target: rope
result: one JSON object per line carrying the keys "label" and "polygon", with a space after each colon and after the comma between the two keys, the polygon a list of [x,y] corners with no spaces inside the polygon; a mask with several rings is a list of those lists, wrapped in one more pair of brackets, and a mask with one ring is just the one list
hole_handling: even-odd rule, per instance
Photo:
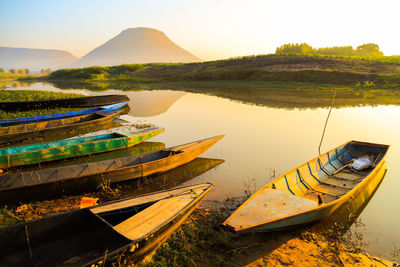
{"label": "rope", "polygon": [[326,119],[324,127],[321,138],[318,149],[319,155],[321,155],[320,149],[322,144],[323,139],[325,134],[325,132],[327,125],[331,112],[331,111],[333,107],[336,95],[336,89],[335,87],[334,93],[332,98],[332,102],[328,113],[327,119]]}

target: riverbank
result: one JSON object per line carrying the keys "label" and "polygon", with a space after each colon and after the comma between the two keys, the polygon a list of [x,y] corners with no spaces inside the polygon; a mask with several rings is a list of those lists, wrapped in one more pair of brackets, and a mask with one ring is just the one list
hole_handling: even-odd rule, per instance
{"label": "riverbank", "polygon": [[[398,266],[391,262],[375,257],[367,253],[358,247],[358,241],[352,237],[331,231],[327,234],[316,233],[309,227],[305,227],[294,230],[262,234],[250,234],[240,236],[221,227],[221,223],[226,219],[230,212],[225,206],[211,207],[205,204],[192,213],[178,230],[171,235],[153,254],[148,256],[139,266],[263,266],[347,266],[351,265],[364,266]],[[100,203],[118,198],[123,191],[104,188],[98,192],[46,201],[24,204],[12,208],[2,207],[0,211],[0,225],[3,226],[33,219],[37,219],[47,215],[79,208],[82,197],[98,198]],[[124,265],[132,264],[128,255],[120,255],[110,262],[116,265],[120,264]]]}
{"label": "riverbank", "polygon": [[109,81],[146,82],[150,83],[163,82],[196,81],[269,81],[294,82],[310,82],[340,85],[348,85],[363,88],[398,88],[400,81],[400,72],[398,60],[359,59],[361,58],[304,55],[260,55],[253,56],[197,63],[175,64],[133,64],[108,67],[96,66],[78,69],[62,69],[51,73],[48,77],[43,78],[47,80],[54,81],[68,80],[73,81]]}

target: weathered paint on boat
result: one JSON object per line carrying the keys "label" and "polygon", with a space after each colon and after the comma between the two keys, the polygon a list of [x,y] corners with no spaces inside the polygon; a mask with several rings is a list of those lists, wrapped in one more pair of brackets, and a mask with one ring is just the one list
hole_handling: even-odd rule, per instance
{"label": "weathered paint on boat", "polygon": [[128,132],[107,134],[88,137],[78,138],[46,143],[0,149],[0,168],[7,168],[56,160],[87,155],[126,148],[136,145],[154,136],[164,132],[164,128],[158,127],[150,127],[144,129]]}
{"label": "weathered paint on boat", "polygon": [[0,202],[7,203],[18,202],[24,200],[32,200],[41,198],[45,195],[51,196],[79,191],[96,188],[101,184],[115,183],[135,179],[142,178],[150,175],[167,171],[189,162],[197,157],[225,136],[221,135],[214,137],[205,139],[173,147],[163,150],[148,153],[136,156],[132,156],[115,159],[68,166],[62,167],[37,170],[27,172],[7,173],[0,176]]}
{"label": "weathered paint on boat", "polygon": [[123,110],[104,111],[86,115],[78,116],[56,120],[47,121],[3,127],[0,127],[0,144],[10,143],[22,140],[24,140],[36,137],[42,137],[49,133],[59,133],[67,131],[73,131],[85,129],[93,126],[94,125],[101,125],[106,123],[110,121],[124,112],[124,108]]}
{"label": "weathered paint on boat", "polygon": [[121,103],[113,104],[97,108],[75,111],[62,113],[36,116],[12,119],[0,121],[0,127],[4,127],[16,125],[33,123],[45,121],[57,120],[67,118],[85,115],[103,111],[112,111],[119,110],[129,102],[123,102]]}
{"label": "weathered paint on boat", "polygon": [[177,188],[115,201],[92,207],[48,216],[43,218],[18,224],[0,229],[0,266],[89,266],[100,261],[106,261],[118,253],[127,254],[137,261],[159,246],[189,215],[212,188],[213,184],[200,184],[196,185]]}
{"label": "weathered paint on boat", "polygon": [[78,97],[58,99],[52,99],[32,101],[1,102],[0,103],[0,110],[8,111],[9,112],[33,110],[39,109],[60,108],[78,108],[93,107],[104,106],[129,101],[129,98],[125,95],[100,95],[96,96],[92,96]]}
{"label": "weathered paint on boat", "polygon": [[[365,201],[370,193],[377,187],[383,178],[386,171],[386,164],[385,159],[389,146],[364,142],[350,141],[292,170],[277,178],[260,189],[241,205],[223,224],[236,232],[244,232],[248,231],[261,232],[279,230],[316,221],[327,217],[344,204],[350,201]],[[364,171],[355,172],[343,167],[354,158],[371,153],[375,156],[374,167]],[[356,204],[360,206],[361,202]]]}

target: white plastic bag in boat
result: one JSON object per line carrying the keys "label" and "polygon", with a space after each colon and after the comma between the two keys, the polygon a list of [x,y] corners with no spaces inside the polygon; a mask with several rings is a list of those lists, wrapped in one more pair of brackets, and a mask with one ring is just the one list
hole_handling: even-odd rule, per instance
{"label": "white plastic bag in boat", "polygon": [[366,155],[353,160],[352,167],[357,170],[362,170],[367,168],[372,165],[373,161],[373,157],[371,156]]}

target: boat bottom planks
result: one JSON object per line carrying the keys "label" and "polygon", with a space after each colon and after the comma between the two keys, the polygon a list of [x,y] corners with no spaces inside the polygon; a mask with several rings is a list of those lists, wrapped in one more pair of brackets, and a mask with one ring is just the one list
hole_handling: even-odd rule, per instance
{"label": "boat bottom planks", "polygon": [[[260,189],[241,205],[223,224],[234,231],[239,232],[265,232],[279,230],[320,220],[326,218],[339,208],[350,201],[364,202],[373,190],[378,187],[386,172],[386,164],[385,159],[389,146],[378,144],[354,141],[350,141],[292,170],[277,178]],[[355,159],[366,155],[374,159],[373,165],[364,170],[358,171],[352,168],[350,163]]]}
{"label": "boat bottom planks", "polygon": [[192,186],[182,187],[116,201],[92,207],[49,216],[40,219],[18,224],[0,229],[0,266],[89,266],[100,261],[109,260],[113,255],[124,253],[131,253],[133,258],[139,260],[159,246],[184,220],[195,208],[212,188],[212,184],[201,184]]}

